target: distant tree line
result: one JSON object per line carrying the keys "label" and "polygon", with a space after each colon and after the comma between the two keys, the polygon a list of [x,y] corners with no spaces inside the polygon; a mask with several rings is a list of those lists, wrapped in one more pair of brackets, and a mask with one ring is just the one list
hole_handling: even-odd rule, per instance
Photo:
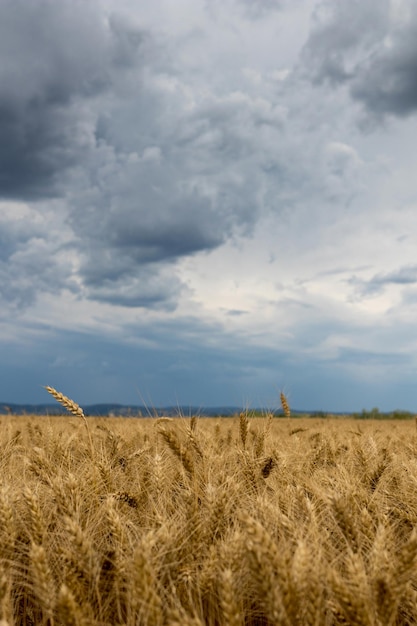
{"label": "distant tree line", "polygon": [[416,414],[409,411],[401,410],[397,409],[390,412],[381,412],[376,406],[370,410],[364,409],[360,412],[352,414],[355,419],[377,419],[382,420],[386,419],[399,420],[412,419],[416,418]]}

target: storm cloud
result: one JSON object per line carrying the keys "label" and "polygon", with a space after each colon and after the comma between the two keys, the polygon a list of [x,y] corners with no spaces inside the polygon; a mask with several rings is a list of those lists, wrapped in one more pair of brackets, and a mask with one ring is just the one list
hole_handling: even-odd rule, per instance
{"label": "storm cloud", "polygon": [[[0,4],[1,56],[8,61],[0,69],[5,88],[0,97],[0,172],[0,193],[3,198],[28,199],[66,198],[66,222],[73,231],[73,244],[80,253],[79,276],[84,297],[132,306],[159,306],[165,296],[169,309],[184,287],[174,271],[176,259],[216,248],[236,234],[250,233],[263,206],[259,193],[264,177],[263,163],[270,160],[272,135],[279,136],[283,120],[279,108],[267,100],[238,91],[222,94],[201,90],[201,80],[182,79],[168,53],[169,43],[134,25],[116,11],[107,11],[102,3],[64,2],[58,5],[47,0],[36,0],[28,10],[24,4],[5,1]],[[265,145],[258,145],[261,136],[265,136]]]}
{"label": "storm cloud", "polygon": [[123,62],[119,52],[118,31],[112,26],[112,22],[97,14],[97,5],[64,0],[58,4],[47,0],[37,0],[29,4],[21,0],[0,0],[0,79],[2,86],[0,94],[0,190],[2,198],[36,198],[51,197],[62,193],[62,172],[77,164],[92,144],[94,121],[85,103],[110,87],[112,71]]}
{"label": "storm cloud", "polygon": [[[409,390],[415,358],[409,338],[415,331],[417,292],[415,249],[417,245],[416,132],[413,114],[416,110],[417,11],[411,0],[343,0],[339,2],[314,0],[186,0],[139,3],[129,0],[0,0],[0,348],[9,355],[10,374],[4,371],[0,401],[14,401],[5,395],[18,372],[33,387],[30,372],[39,362],[38,377],[55,376],[35,383],[60,385],[69,377],[77,401],[100,401],[100,380],[114,400],[127,401],[123,380],[132,362],[145,386],[162,401],[213,399],[260,402],[288,385],[309,408],[352,408],[355,388],[363,399],[383,390],[386,404],[402,379]],[[165,393],[160,392],[160,375],[167,381]]]}
{"label": "storm cloud", "polygon": [[381,117],[388,113],[396,116],[405,116],[415,113],[417,109],[417,8],[412,2],[391,2],[387,0],[369,0],[365,2],[324,2],[319,5],[315,14],[315,23],[304,51],[305,62],[311,71],[313,80],[318,84],[328,82],[333,85],[346,85],[352,97],[364,106],[367,112],[376,117]]}

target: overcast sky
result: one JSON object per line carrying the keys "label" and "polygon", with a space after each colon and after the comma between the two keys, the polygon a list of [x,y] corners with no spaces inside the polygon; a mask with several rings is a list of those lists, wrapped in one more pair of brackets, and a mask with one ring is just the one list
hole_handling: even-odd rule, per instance
{"label": "overcast sky", "polygon": [[43,385],[52,385],[82,404],[109,402],[211,406],[233,405],[277,407],[282,389],[294,408],[345,411],[368,408],[417,410],[417,4],[412,0],[103,0],[0,0],[0,402],[50,402]]}

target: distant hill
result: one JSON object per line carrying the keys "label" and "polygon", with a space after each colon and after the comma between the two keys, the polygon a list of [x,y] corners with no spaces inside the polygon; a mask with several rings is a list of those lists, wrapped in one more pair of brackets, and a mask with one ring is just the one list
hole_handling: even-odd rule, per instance
{"label": "distant hill", "polygon": [[[88,416],[110,416],[108,415],[131,417],[177,416],[181,415],[186,416],[196,415],[207,416],[232,416],[240,413],[245,408],[234,406],[227,406],[209,407],[203,408],[195,406],[169,406],[154,408],[149,408],[139,405],[110,404],[98,404],[83,406],[84,413]],[[41,415],[58,415],[69,414],[58,403],[54,404],[22,404],[0,403],[0,414],[6,414],[8,413],[18,415],[30,414]],[[259,409],[250,409],[249,413],[255,413],[266,414],[267,410]],[[278,410],[273,413],[276,415],[282,415],[282,410]],[[297,411],[292,411],[293,414],[302,413]]]}
{"label": "distant hill", "polygon": [[[112,416],[135,417],[152,417],[165,416],[174,417],[183,416],[187,417],[194,415],[205,417],[214,417],[221,416],[228,417],[236,415],[243,411],[248,411],[249,416],[261,416],[266,415],[270,412],[268,409],[256,408],[247,409],[243,407],[233,406],[215,406],[211,407],[183,406],[148,407],[141,405],[125,405],[114,403],[102,403],[82,407],[86,416]],[[392,419],[396,420],[415,419],[417,425],[417,413],[398,409],[388,412],[382,412],[375,408],[354,413],[307,410],[302,411],[291,408],[291,417],[301,417],[305,416],[318,418],[335,417],[352,417],[358,419],[368,419],[377,420]],[[43,404],[22,404],[0,403],[0,415],[5,414],[23,415],[27,414],[52,416],[57,415],[69,415],[59,403]],[[272,412],[274,416],[283,417],[283,409],[278,409]]]}

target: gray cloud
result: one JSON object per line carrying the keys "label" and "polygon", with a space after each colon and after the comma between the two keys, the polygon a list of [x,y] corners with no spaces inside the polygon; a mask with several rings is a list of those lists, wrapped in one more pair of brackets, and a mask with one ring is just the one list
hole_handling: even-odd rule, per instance
{"label": "gray cloud", "polygon": [[[63,277],[55,284],[79,290],[80,297],[123,306],[173,309],[186,288],[180,281],[177,266],[182,258],[212,250],[239,236],[251,236],[261,216],[297,209],[300,196],[317,196],[333,203],[348,201],[360,176],[361,161],[352,147],[336,141],[324,145],[321,137],[310,142],[293,140],[291,128],[300,101],[295,106],[292,121],[287,110],[291,107],[290,83],[281,89],[274,81],[260,77],[256,86],[243,77],[232,89],[178,66],[180,41],[144,30],[134,21],[105,10],[104,4],[67,0],[57,5],[49,0],[35,0],[28,10],[22,1],[0,0],[0,22],[17,35],[0,40],[1,56],[13,59],[0,67],[7,88],[0,100],[12,117],[0,117],[0,136],[6,137],[12,149],[0,156],[0,170],[3,176],[0,195],[32,199],[62,193],[63,203],[55,208],[69,232],[65,244],[79,258],[56,270]],[[55,246],[59,226],[41,234],[50,264],[58,263]],[[13,271],[24,272],[26,265],[13,256],[10,261]],[[41,293],[44,282],[31,278],[32,294]],[[9,296],[20,299],[10,284]],[[303,99],[303,118],[310,118]],[[262,5],[241,0],[246,7]],[[287,98],[285,107],[279,100]]]}
{"label": "gray cloud", "polygon": [[[131,0],[0,0],[0,201],[0,257],[0,337],[2,348],[0,400],[46,399],[41,385],[51,384],[78,400],[135,402],[140,392],[152,402],[260,403],[277,402],[280,388],[291,391],[295,407],[341,409],[415,401],[413,337],[416,309],[414,138],[413,118],[386,129],[375,123],[375,134],[357,133],[358,108],[378,123],[386,113],[401,115],[414,111],[415,12],[410,0],[344,0],[321,3],[309,32],[311,11],[320,0],[190,0],[142,2]],[[309,36],[297,70],[297,58]],[[385,297],[366,300],[382,291]]]}
{"label": "gray cloud", "polygon": [[19,246],[7,262],[0,261],[0,302],[4,311],[12,310],[19,311],[33,304],[40,297],[47,293],[58,294],[64,288],[76,291],[76,286],[72,279],[71,266],[63,259],[58,260],[53,253],[49,245],[44,239],[34,238],[25,246]]}
{"label": "gray cloud", "polygon": [[177,258],[197,251],[213,248],[221,243],[225,235],[224,230],[228,216],[219,216],[213,203],[184,178],[184,173],[171,162],[153,165],[139,160],[131,162],[122,159],[109,163],[100,182],[100,189],[88,188],[75,199],[72,205],[70,222],[83,245],[88,242],[87,263],[83,270],[87,279],[93,280],[92,266],[102,266],[96,272],[106,272],[106,256],[114,250],[115,260],[113,278],[118,272],[123,273],[131,263],[138,264]]}
{"label": "gray cloud", "polygon": [[[15,345],[9,364],[20,371],[20,402],[26,395],[44,401],[43,385],[50,384],[65,392],[81,403],[91,402],[95,398],[105,401],[113,401],[123,395],[123,401],[139,404],[142,397],[152,406],[180,402],[206,405],[250,402],[254,404],[265,402],[265,396],[274,398],[277,370],[285,355],[278,350],[245,345],[245,356],[242,355],[242,341],[222,331],[220,324],[208,324],[190,316],[182,320],[163,322],[153,320],[151,324],[142,321],[123,327],[123,338],[94,333],[57,330],[45,327],[20,326],[24,345],[30,343],[32,348],[26,359],[22,358],[23,346]],[[2,401],[16,397],[18,386],[4,363],[0,363],[1,380],[7,392]],[[266,376],[261,399],[255,385]]]}
{"label": "gray cloud", "polygon": [[0,204],[0,297],[1,309],[6,316],[11,309],[15,311],[23,310],[47,293],[59,294],[62,289],[77,291],[73,268],[74,252],[70,240],[70,232],[64,226],[59,204],[53,203],[47,208],[43,205],[35,205],[31,208],[21,203],[5,202]]}
{"label": "gray cloud", "polygon": [[205,0],[206,8],[208,12],[212,15],[218,10],[224,10],[225,6],[226,6],[230,12],[230,8],[250,20],[258,20],[263,18],[273,12],[282,9],[288,2],[288,0]]}
{"label": "gray cloud", "polygon": [[20,247],[24,248],[33,237],[41,236],[41,229],[27,220],[23,219],[15,219],[13,220],[0,214],[0,262],[7,263]]}
{"label": "gray cloud", "polygon": [[98,3],[86,3],[79,0],[63,0],[57,4],[49,0],[38,0],[28,3],[23,0],[0,0],[0,7],[0,153],[0,198],[40,198],[63,194],[62,175],[65,170],[78,163],[92,147],[94,136],[94,118],[90,109],[82,103],[106,91],[113,81],[115,73],[132,64],[141,43],[141,35],[112,16],[106,16]]}
{"label": "gray cloud", "polygon": [[[276,192],[270,195],[277,201],[279,184],[285,180],[285,154],[277,155],[277,139],[282,132],[284,117],[279,108],[268,99],[238,91],[218,93],[197,76],[184,76],[177,70],[174,44],[144,31],[131,20],[106,10],[99,0],[87,5],[80,0],[64,0],[57,5],[49,0],[35,0],[30,6],[22,1],[0,0],[0,79],[4,87],[0,95],[0,177],[0,197],[32,200],[57,196],[65,197],[67,205],[58,209],[73,232],[73,247],[77,248],[81,259],[79,269],[80,292],[84,297],[126,306],[171,307],[184,288],[176,276],[175,262],[182,257],[214,249],[237,234],[250,234],[266,202],[265,182],[273,173]],[[261,7],[255,2],[243,3],[248,8]],[[52,251],[54,233],[49,233]]]}
{"label": "gray cloud", "polygon": [[380,293],[386,286],[391,284],[398,285],[413,285],[417,283],[417,266],[412,265],[408,265],[391,272],[383,273],[378,273],[368,280],[360,279],[354,275],[348,282],[355,288],[355,292],[361,296],[371,296]]}
{"label": "gray cloud", "polygon": [[283,5],[286,0],[237,0],[237,3],[241,5],[247,15],[251,18],[260,18],[273,11],[280,9]]}
{"label": "gray cloud", "polygon": [[353,84],[351,91],[353,97],[364,103],[368,110],[378,115],[382,115],[388,113],[400,116],[408,115],[417,112],[417,18],[416,23],[409,25],[409,29],[404,33],[404,38],[398,38],[392,49],[385,50],[377,57],[369,62],[367,67]]}
{"label": "gray cloud", "polygon": [[170,311],[175,309],[179,297],[187,291],[185,285],[166,268],[155,265],[142,268],[136,265],[120,272],[116,278],[111,278],[111,269],[98,265],[93,265],[94,270],[100,267],[101,276],[89,275],[84,285],[90,299],[126,307],[140,307]]}
{"label": "gray cloud", "polygon": [[332,84],[338,84],[352,79],[357,71],[357,63],[376,46],[386,34],[389,15],[389,0],[370,0],[366,2],[342,0],[336,3],[325,0],[317,5],[313,13],[313,19],[311,32],[302,52],[303,59],[312,73],[312,78],[318,83],[326,81]]}
{"label": "gray cloud", "polygon": [[383,368],[388,367],[395,368],[399,366],[410,366],[412,362],[412,357],[408,354],[399,354],[394,352],[374,351],[357,348],[350,348],[342,347],[339,349],[338,360],[342,361],[345,366],[354,365]]}
{"label": "gray cloud", "polygon": [[182,288],[176,276],[175,264],[180,258],[216,248],[237,234],[249,235],[264,209],[264,199],[261,193],[270,172],[264,168],[265,163],[275,162],[274,184],[277,188],[274,201],[278,199],[280,183],[285,184],[284,158],[277,154],[276,139],[282,132],[282,115],[269,101],[238,92],[219,96],[209,93],[189,107],[190,87],[174,76],[159,75],[155,70],[125,102],[114,101],[99,122],[97,146],[83,173],[69,196],[70,207],[68,221],[76,236],[82,260],[80,271],[87,297],[125,305],[161,303],[158,296],[141,298],[138,280],[149,273],[155,283],[164,264],[165,279],[161,277],[160,284],[165,285],[169,273],[171,289],[166,291],[168,307],[172,306],[174,289],[180,297]]}
{"label": "gray cloud", "polygon": [[[143,400],[150,406],[193,404],[204,406],[225,405],[279,407],[279,392],[282,388],[289,393],[292,407],[297,409],[360,410],[363,406],[391,408],[395,392],[401,399],[401,406],[411,406],[415,384],[410,359],[394,352],[349,348],[339,348],[339,359],[330,359],[331,367],[312,351],[298,358],[292,346],[284,350],[272,343],[267,347],[252,346],[243,335],[239,337],[223,332],[220,325],[207,323],[191,317],[180,320],[139,322],[123,327],[124,338],[110,336],[105,333],[67,331],[21,324],[21,343],[12,342],[7,359],[0,362],[3,402],[45,402],[44,384],[50,384],[67,394],[81,404],[116,401],[138,404]],[[390,376],[382,375],[387,369]]]}
{"label": "gray cloud", "polygon": [[302,56],[304,65],[311,74],[312,79],[317,83],[329,82],[334,85],[347,85],[352,97],[363,105],[368,113],[377,118],[387,114],[403,116],[413,113],[417,110],[417,9],[412,2],[396,4],[387,0],[370,0],[366,2],[344,0],[340,2],[323,2],[317,11],[314,25]]}

